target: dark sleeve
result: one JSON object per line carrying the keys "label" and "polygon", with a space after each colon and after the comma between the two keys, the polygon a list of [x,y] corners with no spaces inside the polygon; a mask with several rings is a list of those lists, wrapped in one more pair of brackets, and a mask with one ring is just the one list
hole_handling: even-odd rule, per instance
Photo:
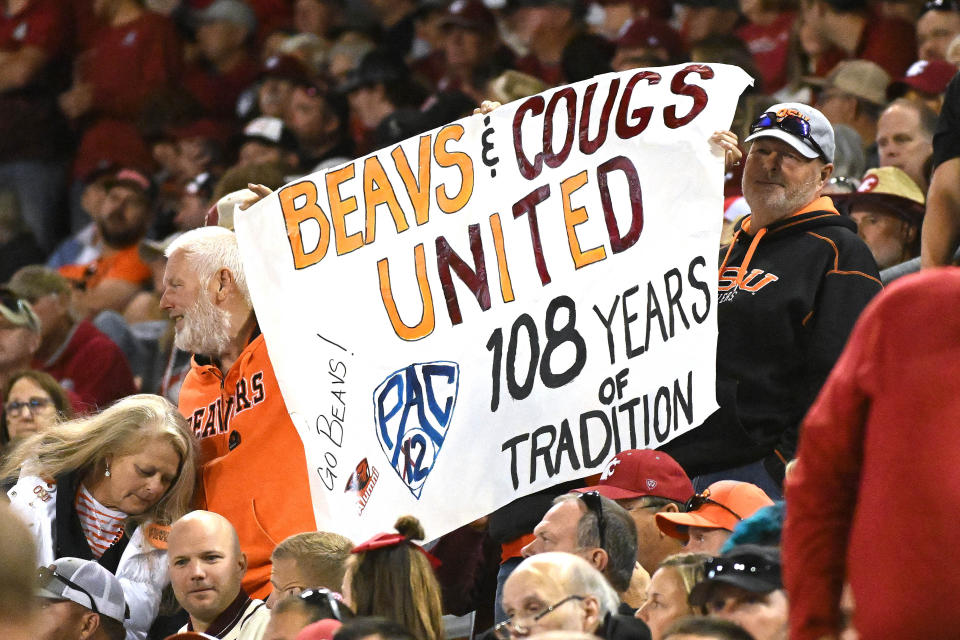
{"label": "dark sleeve", "polygon": [[[805,336],[806,390],[805,406],[810,406],[839,357],[856,322],[865,307],[882,288],[875,261],[865,243],[850,232],[832,238],[837,247],[835,266],[826,273],[812,314],[807,323],[807,332]],[[776,449],[788,460],[795,455],[799,425],[785,429]]]}
{"label": "dark sleeve", "polygon": [[102,409],[114,401],[137,392],[132,372],[125,356],[116,345],[107,339],[91,341],[77,352],[75,360],[83,364],[83,372],[73,372],[74,390],[83,402]]}
{"label": "dark sleeve", "polygon": [[837,634],[840,626],[839,602],[844,579],[847,547],[862,463],[864,422],[870,406],[869,391],[863,386],[876,377],[871,371],[874,366],[879,323],[875,321],[874,307],[865,314],[819,396],[803,422],[798,461],[786,484],[787,509],[782,541],[784,584],[790,596],[790,637],[794,640],[816,639]]}
{"label": "dark sleeve", "polygon": [[946,161],[960,156],[960,74],[956,74],[948,85],[933,140],[933,169]]}

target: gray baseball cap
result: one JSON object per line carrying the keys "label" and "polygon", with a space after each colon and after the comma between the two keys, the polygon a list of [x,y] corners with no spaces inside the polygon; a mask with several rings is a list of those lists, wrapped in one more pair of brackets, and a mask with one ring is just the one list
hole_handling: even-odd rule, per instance
{"label": "gray baseball cap", "polygon": [[129,614],[122,587],[118,579],[109,571],[96,562],[70,557],[65,557],[55,560],[51,565],[39,568],[36,596],[40,598],[72,601],[85,608],[123,623]]}
{"label": "gray baseball cap", "polygon": [[805,104],[793,102],[776,104],[769,107],[751,127],[751,133],[743,142],[748,142],[761,137],[773,137],[787,143],[803,156],[810,159],[821,157],[828,163],[832,163],[835,155],[835,136],[833,127],[824,114],[815,108]]}

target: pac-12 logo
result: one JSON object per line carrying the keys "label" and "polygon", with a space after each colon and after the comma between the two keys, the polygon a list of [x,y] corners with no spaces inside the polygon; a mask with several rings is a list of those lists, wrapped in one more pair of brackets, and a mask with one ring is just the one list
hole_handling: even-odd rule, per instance
{"label": "pac-12 logo", "polygon": [[450,426],[458,392],[459,366],[455,362],[439,361],[412,364],[391,374],[374,391],[373,397],[377,437],[390,464],[414,496],[419,500],[425,481],[435,464]]}

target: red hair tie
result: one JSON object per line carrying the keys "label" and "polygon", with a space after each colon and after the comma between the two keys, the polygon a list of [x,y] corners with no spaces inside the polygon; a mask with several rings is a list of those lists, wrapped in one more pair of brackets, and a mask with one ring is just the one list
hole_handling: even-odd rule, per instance
{"label": "red hair tie", "polygon": [[407,543],[420,552],[427,558],[434,570],[438,569],[442,563],[438,558],[419,545],[398,533],[380,533],[353,548],[350,552],[355,554],[390,547],[398,546],[403,543]]}

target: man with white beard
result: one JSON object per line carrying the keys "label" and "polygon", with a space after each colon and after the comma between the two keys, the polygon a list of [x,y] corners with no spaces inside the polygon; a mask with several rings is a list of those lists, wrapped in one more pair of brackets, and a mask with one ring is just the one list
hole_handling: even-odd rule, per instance
{"label": "man with white beard", "polygon": [[[272,540],[282,540],[296,533],[316,530],[303,447],[279,390],[251,302],[234,233],[222,227],[205,227],[186,232],[166,248],[167,262],[160,305],[175,323],[175,343],[180,349],[195,354],[179,394],[179,410],[190,422],[201,445],[202,456],[200,508],[221,514],[234,525],[249,563],[242,587],[252,597],[264,599],[270,592],[270,556],[274,546]],[[282,460],[285,472],[277,474],[275,465]],[[300,469],[301,481],[292,481]]]}

